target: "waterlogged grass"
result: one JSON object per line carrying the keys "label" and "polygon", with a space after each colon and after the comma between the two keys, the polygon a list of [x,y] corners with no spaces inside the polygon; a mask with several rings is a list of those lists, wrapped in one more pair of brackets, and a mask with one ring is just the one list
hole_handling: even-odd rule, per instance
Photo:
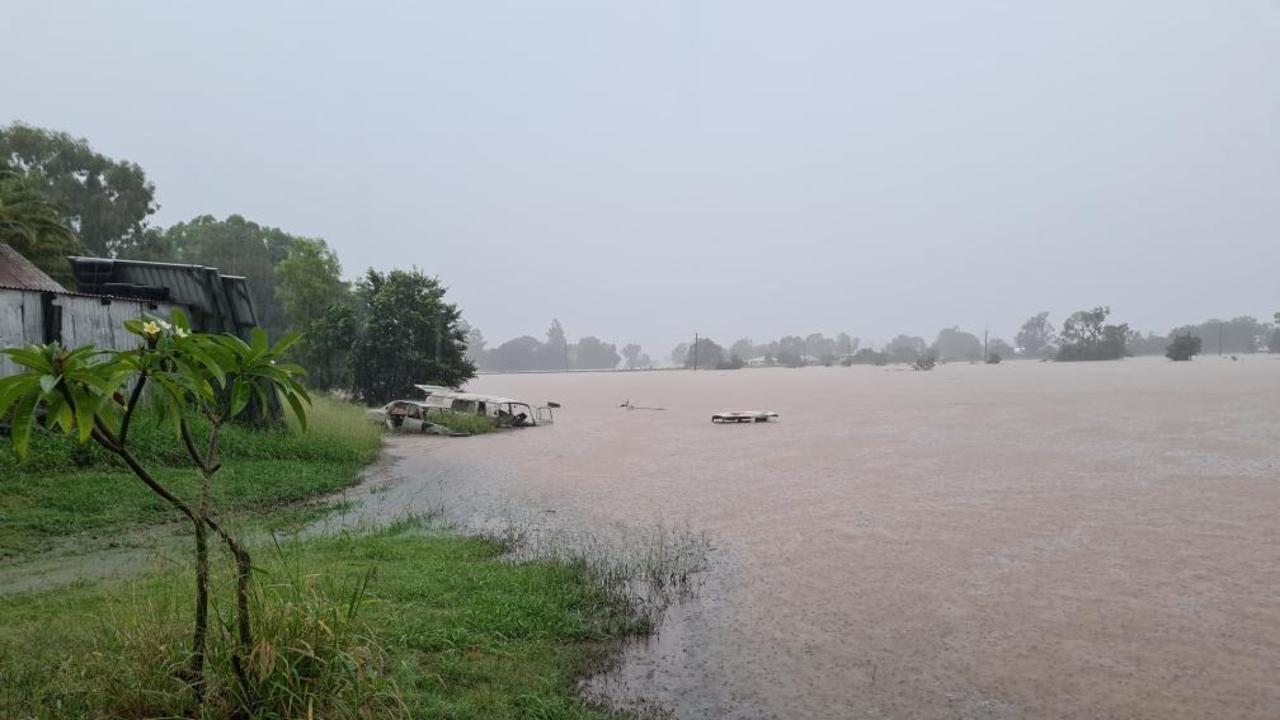
{"label": "waterlogged grass", "polygon": [[[581,704],[573,694],[576,677],[602,657],[604,642],[647,627],[582,561],[567,559],[516,564],[502,559],[502,543],[431,532],[412,522],[371,534],[310,540],[276,549],[260,548],[255,649],[249,663],[254,698],[246,717],[403,718],[597,718],[609,715]],[[120,584],[0,598],[0,717],[175,717],[190,714],[189,694],[173,673],[184,662],[190,627],[189,569],[178,569]],[[215,632],[210,664],[208,718],[233,716],[247,707],[230,676],[226,632]],[[216,608],[225,621],[230,610],[229,578],[219,577]]]}
{"label": "waterlogged grass", "polygon": [[495,424],[489,417],[473,414],[449,412],[432,413],[428,418],[430,422],[444,427],[453,432],[472,435],[489,433],[497,428]]}
{"label": "waterlogged grass", "polygon": [[[177,520],[176,513],[108,452],[44,430],[34,436],[31,455],[19,461],[10,451],[7,437],[0,440],[0,557],[37,552],[68,536],[110,535],[125,530]],[[229,425],[223,432],[222,468],[211,488],[218,513],[268,516],[297,501],[339,490],[354,483],[361,468],[375,458],[380,439],[380,429],[363,421],[363,409],[318,397],[311,411],[307,433],[294,426],[264,431]],[[144,416],[136,420],[128,441],[134,453],[157,479],[189,502],[196,496],[198,476],[170,427],[160,426]],[[196,422],[195,433],[202,436],[204,428]]]}

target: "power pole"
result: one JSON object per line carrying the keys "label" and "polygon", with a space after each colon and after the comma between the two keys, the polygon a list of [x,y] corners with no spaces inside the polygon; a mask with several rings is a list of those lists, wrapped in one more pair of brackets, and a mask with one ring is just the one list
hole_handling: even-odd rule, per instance
{"label": "power pole", "polygon": [[1224,325],[1221,323],[1219,323],[1218,353],[1218,356],[1221,357],[1223,353],[1223,335]]}
{"label": "power pole", "polygon": [[697,348],[698,350],[698,341],[699,337],[697,333],[695,333],[695,341],[693,345],[692,351],[693,355],[693,366],[692,370],[696,372],[698,363]]}
{"label": "power pole", "polygon": [[983,341],[984,349],[984,363],[989,362],[990,355],[989,354],[989,330],[984,328],[984,337]]}

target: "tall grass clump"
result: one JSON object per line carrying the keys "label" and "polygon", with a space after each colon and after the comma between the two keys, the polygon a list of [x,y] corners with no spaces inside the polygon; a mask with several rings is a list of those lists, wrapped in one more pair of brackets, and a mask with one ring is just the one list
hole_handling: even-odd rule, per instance
{"label": "tall grass clump", "polygon": [[179,671],[188,660],[189,568],[183,566],[128,581],[0,598],[0,717],[51,719],[71,717],[130,718],[174,717],[271,719],[282,718],[568,718],[612,718],[576,698],[577,679],[604,660],[609,641],[644,627],[595,581],[583,560],[510,562],[501,543],[450,534],[428,524],[406,521],[393,528],[260,547],[253,601],[255,644],[246,656],[247,695],[226,662],[235,646],[231,595],[216,576],[204,705],[196,710]]}
{"label": "tall grass clump", "polygon": [[494,422],[490,417],[469,413],[441,412],[429,415],[428,420],[437,425],[442,426],[454,433],[473,435],[489,433],[497,428]]}

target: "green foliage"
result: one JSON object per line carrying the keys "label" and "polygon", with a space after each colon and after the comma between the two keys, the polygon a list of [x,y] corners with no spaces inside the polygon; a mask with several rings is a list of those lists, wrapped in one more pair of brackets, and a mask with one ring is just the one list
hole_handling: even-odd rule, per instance
{"label": "green foliage", "polygon": [[67,287],[74,286],[70,265],[66,258],[79,252],[79,244],[73,232],[66,225],[59,210],[44,197],[27,177],[15,172],[0,169],[0,242],[9,245],[55,280]]}
{"label": "green foliage", "polygon": [[117,161],[93,151],[87,142],[64,133],[14,123],[0,130],[0,169],[10,169],[25,174],[51,204],[60,209],[62,222],[73,230],[88,253],[108,257],[124,254],[135,246],[147,242],[148,218],[157,208],[154,199],[155,188],[138,165],[125,161]]}
{"label": "green foliage", "polygon": [[841,360],[841,364],[845,366],[860,365],[871,365],[882,366],[888,364],[890,358],[885,353],[879,352],[871,348],[867,347],[859,349],[851,355]]}
{"label": "green foliage", "polygon": [[494,421],[486,416],[470,413],[459,413],[447,411],[428,415],[427,420],[432,423],[445,427],[452,432],[470,435],[489,433],[497,428]]}
{"label": "green foliage", "polygon": [[643,368],[651,365],[648,355],[644,353],[641,346],[634,343],[629,343],[620,351],[625,360],[625,367],[629,370],[634,370]]}
{"label": "green foliage", "polygon": [[957,327],[941,329],[932,347],[932,353],[935,357],[944,361],[974,361],[983,359],[983,348],[982,341],[974,334],[962,331]]}
{"label": "green foliage", "polygon": [[276,293],[283,306],[289,322],[296,328],[303,328],[316,318],[321,317],[332,305],[346,302],[349,296],[349,286],[341,279],[342,267],[337,257],[322,239],[293,238],[288,247],[288,253],[276,267],[277,286]]}
{"label": "green foliage", "polygon": [[581,337],[571,348],[571,366],[576,369],[611,369],[616,368],[622,358],[618,353],[614,344],[604,342],[593,336]]}
{"label": "green foliage", "polygon": [[1126,352],[1133,356],[1163,355],[1171,339],[1149,332],[1145,334],[1139,331],[1130,331],[1126,339]]}
{"label": "green foliage", "polygon": [[298,238],[277,228],[262,226],[234,213],[221,221],[210,215],[203,215],[186,222],[175,224],[164,231],[162,244],[172,247],[175,257],[181,262],[218,267],[223,273],[245,276],[260,324],[272,336],[282,335],[289,326],[284,304],[277,294],[277,264],[285,260]]}
{"label": "green foliage", "polygon": [[724,362],[725,351],[721,346],[709,338],[703,337],[697,339],[695,344],[688,346],[680,363],[684,368],[715,368]]}
{"label": "green foliage", "polygon": [[1120,359],[1126,355],[1126,342],[1129,332],[1128,324],[1114,325],[1104,324],[1111,311],[1108,307],[1100,306],[1088,311],[1079,311],[1073,314],[1064,322],[1060,339],[1061,343],[1057,356],[1058,361],[1087,361]]}
{"label": "green foliage", "polygon": [[888,358],[890,362],[910,364],[927,355],[928,347],[923,338],[913,336],[899,335],[889,342],[882,351]]}
{"label": "green foliage", "polygon": [[734,370],[743,368],[746,364],[743,359],[736,355],[729,355],[726,359],[722,359],[715,367],[721,370]]}
{"label": "green foliage", "polygon": [[[599,642],[644,627],[576,561],[515,564],[505,561],[501,544],[430,532],[411,522],[384,532],[283,544],[262,564],[252,600],[257,634],[249,673],[256,706],[247,710],[226,658],[235,650],[224,633],[211,635],[206,707],[194,713],[184,685],[173,672],[184,663],[192,601],[188,589],[190,569],[182,567],[130,581],[0,598],[0,716],[42,718],[85,717],[224,717],[269,718],[455,718],[603,718],[574,698],[575,679],[601,654]],[[233,600],[225,590],[215,596],[214,607],[227,607]],[[214,587],[226,587],[225,578],[215,578]]]}
{"label": "green foliage", "polygon": [[353,347],[351,357],[353,389],[356,396],[367,402],[378,402],[411,395],[417,383],[457,386],[475,375],[475,367],[465,357],[465,336],[458,307],[444,301],[445,288],[438,280],[418,271],[393,270],[384,274],[370,269],[356,292],[359,299],[358,316],[364,319]]}
{"label": "green foliage", "polygon": [[1202,343],[1201,338],[1190,334],[1176,336],[1168,347],[1165,354],[1170,360],[1179,361],[1188,361],[1195,355],[1200,354]]}
{"label": "green foliage", "polygon": [[[43,550],[62,537],[77,536],[82,545],[99,536],[105,542],[124,530],[173,521],[174,509],[141,484],[118,457],[95,444],[81,445],[76,438],[38,426],[33,433],[27,457],[19,459],[8,446],[0,447],[0,510],[0,557]],[[374,459],[381,439],[380,429],[365,420],[363,407],[317,397],[308,414],[308,431],[304,433],[296,423],[267,430],[232,424],[223,429],[220,446],[223,466],[211,488],[213,504],[228,514],[280,514],[287,505],[349,487],[358,477],[359,469]],[[199,497],[199,476],[191,470],[191,459],[170,426],[145,407],[134,420],[128,437],[133,455],[179,498],[193,505]],[[193,414],[188,420],[195,437],[207,436],[208,422]]]}
{"label": "green foliage", "polygon": [[999,355],[1003,358],[1009,358],[1014,357],[1016,352],[1014,348],[1005,341],[999,338],[991,338],[988,344],[988,353],[991,354]]}
{"label": "green foliage", "polygon": [[[4,350],[23,371],[0,383],[0,415],[12,404],[11,442],[18,457],[26,456],[38,406],[46,410],[46,424],[84,444],[89,438],[121,459],[141,482],[192,524],[195,536],[196,597],[191,653],[181,673],[198,708],[206,694],[205,671],[208,631],[208,533],[215,534],[234,556],[237,569],[237,596],[235,618],[238,646],[230,661],[238,667],[254,649],[249,602],[252,573],[251,557],[242,544],[210,515],[211,479],[219,470],[218,443],[223,425],[247,410],[254,399],[265,414],[274,396],[293,412],[296,421],[305,429],[306,415],[303,405],[311,400],[294,377],[301,369],[276,363],[297,339],[289,336],[272,345],[262,329],[254,327],[249,344],[232,335],[211,335],[191,332],[185,315],[175,310],[172,323],[156,318],[125,321],[124,327],[141,339],[136,350],[101,352],[90,346],[68,352],[56,344]],[[179,436],[201,478],[199,500],[193,505],[177,497],[131,455],[127,434],[147,386],[156,412]],[[197,448],[186,418],[192,409],[211,423],[204,452]],[[127,401],[119,389],[131,381]],[[243,673],[237,687],[249,693]]]}
{"label": "green foliage", "polygon": [[1269,345],[1267,336],[1270,328],[1265,324],[1250,316],[1241,316],[1229,320],[1211,319],[1195,325],[1189,325],[1175,328],[1170,332],[1171,336],[1192,335],[1197,337],[1214,352],[1251,354],[1256,352],[1265,344]]}
{"label": "green foliage", "polygon": [[1045,310],[1028,319],[1022,326],[1014,339],[1023,354],[1032,357],[1039,357],[1047,355],[1051,350],[1056,341],[1053,325],[1048,320],[1049,313]]}

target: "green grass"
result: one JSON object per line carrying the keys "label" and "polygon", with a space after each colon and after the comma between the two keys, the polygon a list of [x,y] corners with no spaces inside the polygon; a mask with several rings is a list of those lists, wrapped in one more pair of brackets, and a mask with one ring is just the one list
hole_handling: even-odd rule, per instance
{"label": "green grass", "polygon": [[[504,561],[502,544],[433,532],[411,522],[373,534],[309,540],[275,551],[259,548],[257,643],[250,665],[256,701],[252,717],[401,718],[605,718],[573,697],[576,678],[602,655],[605,641],[646,628],[617,597],[604,590],[585,563],[573,560],[519,564]],[[182,665],[189,640],[190,569],[176,568],[170,572],[114,584],[0,598],[0,717],[173,717],[190,713],[189,694],[172,673]],[[206,717],[226,717],[242,707],[228,670],[226,632],[213,633]],[[216,577],[215,609],[225,618],[229,611],[229,578]]]}
{"label": "green grass", "polygon": [[[120,531],[177,520],[177,514],[106,450],[42,430],[33,439],[31,455],[19,461],[9,450],[7,437],[0,440],[0,558],[42,551],[65,537],[113,536]],[[364,421],[362,408],[317,397],[305,434],[295,426],[272,430],[256,430],[232,425],[223,430],[222,468],[212,486],[215,511],[221,515],[267,516],[299,501],[339,490],[354,483],[361,468],[376,456],[381,430]],[[129,445],[145,467],[179,496],[190,501],[196,496],[198,477],[172,430],[140,416],[131,432]],[[200,435],[204,429],[198,422],[194,430]]]}
{"label": "green grass", "polygon": [[461,433],[472,435],[488,433],[496,429],[495,423],[488,417],[474,414],[449,412],[432,413],[426,418],[432,423],[443,426],[456,433]]}

